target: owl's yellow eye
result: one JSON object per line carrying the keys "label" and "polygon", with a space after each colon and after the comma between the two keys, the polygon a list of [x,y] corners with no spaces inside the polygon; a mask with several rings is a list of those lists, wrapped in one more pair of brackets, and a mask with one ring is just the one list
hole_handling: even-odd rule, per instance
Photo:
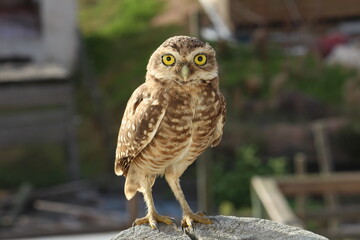
{"label": "owl's yellow eye", "polygon": [[175,57],[173,55],[169,54],[166,54],[162,56],[162,61],[164,65],[169,66],[173,65],[175,62]]}
{"label": "owl's yellow eye", "polygon": [[199,54],[194,57],[194,61],[196,65],[201,66],[205,65],[207,61],[207,59],[206,55],[203,54]]}

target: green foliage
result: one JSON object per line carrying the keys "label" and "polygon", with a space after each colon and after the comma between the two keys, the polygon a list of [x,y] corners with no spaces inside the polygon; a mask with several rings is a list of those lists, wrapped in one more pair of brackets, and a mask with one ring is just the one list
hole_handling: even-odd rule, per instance
{"label": "green foliage", "polygon": [[160,0],[80,0],[80,21],[86,52],[90,60],[91,65],[95,70],[96,77],[100,87],[105,94],[105,104],[108,111],[113,112],[126,104],[126,102],[133,90],[144,81],[146,65],[150,55],[158,46],[165,39],[173,35],[178,29],[173,27],[161,28],[154,28],[150,26],[150,20],[163,9],[164,1]]}
{"label": "green foliage", "polygon": [[249,45],[244,45],[240,44],[231,46],[225,46],[220,43],[213,43],[218,55],[220,74],[221,79],[220,83],[223,88],[231,90],[240,87],[242,94],[246,97],[254,97],[247,92],[246,85],[249,78],[255,77],[261,80],[260,87],[257,97],[260,99],[265,99],[271,95],[271,82],[274,76],[280,72],[284,72],[288,74],[288,80],[285,87],[295,89],[319,99],[330,104],[334,104],[338,105],[342,104],[342,91],[345,81],[349,78],[355,76],[356,71],[347,69],[340,66],[331,66],[324,64],[322,60],[318,59],[313,55],[308,55],[304,57],[288,56],[284,55],[282,50],[274,46],[269,47],[266,59],[261,59],[257,57],[254,49]]}
{"label": "green foliage", "polygon": [[321,60],[316,60],[314,56],[310,55],[303,58],[292,59],[289,63],[290,82],[289,85],[293,88],[306,93],[325,102],[332,104],[339,105],[343,103],[343,87],[346,81],[347,80],[355,75],[356,71],[347,69],[340,66],[331,66],[324,64]]}
{"label": "green foliage", "polygon": [[220,205],[223,201],[232,203],[236,207],[246,207],[250,206],[250,182],[252,177],[256,175],[279,175],[285,173],[286,169],[286,159],[282,157],[272,158],[267,161],[262,161],[258,155],[256,147],[248,145],[237,150],[234,162],[226,166],[227,159],[222,159],[217,161],[214,167],[213,177],[213,185],[216,205]]}
{"label": "green foliage", "polygon": [[269,52],[270,57],[268,61],[263,61],[255,56],[253,49],[248,45],[244,45],[240,44],[238,45],[232,46],[225,50],[214,43],[214,47],[215,47],[218,54],[218,59],[220,68],[221,82],[222,85],[230,88],[236,86],[242,85],[247,78],[256,74],[260,75],[263,77],[267,77],[267,75],[273,75],[280,71],[281,64],[283,59],[281,57],[281,53],[277,48],[272,48]]}
{"label": "green foliage", "polygon": [[20,148],[16,147],[4,149],[1,149],[0,174],[0,188],[17,188],[21,183],[30,181],[33,186],[40,187],[50,186],[54,184],[65,181],[66,176],[65,169],[65,162],[66,162],[62,146],[58,146],[55,144],[45,144],[40,147],[39,145],[27,146]]}
{"label": "green foliage", "polygon": [[103,95],[107,98],[106,104],[112,105],[117,107],[125,104],[130,95],[136,87],[143,83],[145,79],[146,67],[149,57],[156,48],[167,38],[173,35],[179,29],[175,27],[162,28],[147,29],[135,34],[120,37],[116,36],[111,39],[97,36],[89,36],[85,38],[85,45],[89,56],[96,71],[98,81],[101,88],[107,94]]}
{"label": "green foliage", "polygon": [[81,10],[80,15],[80,22],[82,31],[86,35],[98,35],[108,37],[114,36],[119,34],[123,35],[126,34],[135,33],[145,29],[149,24],[149,22],[153,16],[161,10],[162,4],[161,0],[96,0],[80,0],[80,6]]}

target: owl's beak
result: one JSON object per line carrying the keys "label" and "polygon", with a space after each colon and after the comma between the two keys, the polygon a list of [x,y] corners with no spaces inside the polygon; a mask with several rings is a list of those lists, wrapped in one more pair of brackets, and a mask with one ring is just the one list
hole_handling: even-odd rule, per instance
{"label": "owl's beak", "polygon": [[181,73],[182,77],[185,82],[188,80],[189,74],[190,73],[189,68],[187,65],[183,65],[181,69]]}

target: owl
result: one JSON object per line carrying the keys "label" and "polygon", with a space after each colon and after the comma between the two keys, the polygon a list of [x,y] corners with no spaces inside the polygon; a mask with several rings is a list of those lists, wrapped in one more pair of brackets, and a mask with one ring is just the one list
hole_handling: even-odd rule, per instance
{"label": "owl", "polygon": [[226,110],[224,97],[219,89],[218,67],[214,50],[209,44],[192,37],[184,36],[176,36],[168,39],[157,48],[150,58],[148,63],[145,82],[134,91],[127,104],[120,127],[117,144],[114,170],[117,175],[122,175],[126,177],[124,189],[126,198],[130,200],[138,191],[142,193],[147,207],[147,216],[135,220],[134,225],[147,224],[153,229],[157,229],[157,223],[173,224],[173,218],[159,215],[155,207],[152,194],[152,187],[157,176],[164,176],[179,203],[182,209],[182,216],[181,225],[185,228],[192,228],[194,222],[212,224],[211,220],[203,214],[194,213],[186,201],[178,179],[206,148],[218,145],[222,137]]}

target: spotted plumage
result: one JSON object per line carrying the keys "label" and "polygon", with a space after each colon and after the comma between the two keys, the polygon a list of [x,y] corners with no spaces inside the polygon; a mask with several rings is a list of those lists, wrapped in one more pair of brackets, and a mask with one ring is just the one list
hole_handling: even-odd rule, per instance
{"label": "spotted plumage", "polygon": [[143,192],[148,211],[147,217],[136,220],[135,224],[149,223],[152,228],[156,228],[156,222],[163,222],[170,224],[169,218],[158,215],[155,209],[151,193],[151,189],[156,177],[160,175],[165,177],[179,202],[183,210],[182,226],[191,227],[193,221],[205,223],[212,223],[208,218],[194,214],[186,202],[179,184],[179,178],[189,165],[193,163],[196,159],[206,148],[216,146],[221,140],[225,118],[225,100],[219,89],[218,69],[214,50],[210,45],[195,38],[184,36],[176,36],[165,41],[151,56],[147,68],[146,81],[134,91],[127,104],[119,132],[115,163],[115,174],[126,176],[125,189],[125,194],[128,199],[132,198],[137,191]]}

